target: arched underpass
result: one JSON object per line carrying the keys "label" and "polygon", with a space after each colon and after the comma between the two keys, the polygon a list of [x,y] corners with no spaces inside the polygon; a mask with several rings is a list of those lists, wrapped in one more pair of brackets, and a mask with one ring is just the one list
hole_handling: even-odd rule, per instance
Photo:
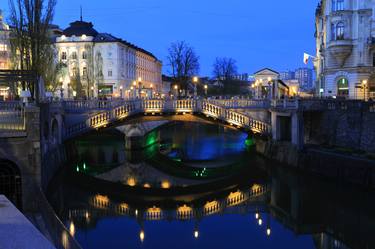
{"label": "arched underpass", "polygon": [[12,162],[8,160],[2,159],[0,159],[0,194],[4,195],[14,204],[20,209],[22,209],[22,183],[21,174],[19,169],[17,165]]}

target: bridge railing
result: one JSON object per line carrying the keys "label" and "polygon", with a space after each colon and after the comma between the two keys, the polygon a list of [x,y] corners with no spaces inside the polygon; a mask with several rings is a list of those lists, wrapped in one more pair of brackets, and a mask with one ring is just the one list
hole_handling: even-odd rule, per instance
{"label": "bridge railing", "polygon": [[90,110],[109,110],[116,107],[120,106],[126,102],[123,100],[69,100],[63,102],[64,109],[69,112],[80,112]]}
{"label": "bridge railing", "polygon": [[[239,127],[248,128],[256,132],[263,133],[270,133],[270,125],[261,121],[252,119],[245,114],[240,113],[233,110],[229,110],[222,106],[213,104],[212,105],[211,101],[190,99],[172,100],[161,100],[141,100],[127,101],[118,106],[118,103],[114,103],[115,107],[108,110],[106,105],[105,109],[89,117],[87,121],[73,125],[67,128],[66,133],[66,138],[68,138],[91,129],[96,129],[107,126],[111,123],[125,118],[138,113],[166,113],[170,112],[181,113],[189,113],[200,112],[208,116],[230,123]],[[85,106],[80,104],[79,103],[78,107]],[[112,106],[114,104],[105,103]]]}
{"label": "bridge railing", "polygon": [[265,108],[269,108],[270,106],[270,101],[261,99],[262,100],[254,99],[216,99],[212,100],[208,100],[211,104],[219,105],[228,109],[253,108],[255,109],[260,108],[258,109]]}
{"label": "bridge railing", "polygon": [[271,107],[279,109],[298,109],[299,105],[298,99],[290,99],[284,98],[286,99],[280,99],[272,100],[272,102]]}
{"label": "bridge railing", "polygon": [[10,102],[6,101],[8,102],[0,102],[0,130],[15,131],[23,131],[26,129],[25,118],[25,109],[21,102],[17,102],[15,101]]}

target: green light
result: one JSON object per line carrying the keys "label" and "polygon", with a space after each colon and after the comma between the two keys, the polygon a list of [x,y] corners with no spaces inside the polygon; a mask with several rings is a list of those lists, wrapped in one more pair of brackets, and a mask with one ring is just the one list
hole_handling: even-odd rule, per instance
{"label": "green light", "polygon": [[245,145],[248,147],[255,145],[254,139],[253,138],[249,138],[245,140]]}
{"label": "green light", "polygon": [[79,172],[79,166],[77,164],[76,171]]}
{"label": "green light", "polygon": [[152,131],[154,132],[149,133],[146,138],[146,146],[150,146],[156,143],[157,143],[158,139],[158,132],[156,131]]}
{"label": "green light", "polygon": [[84,162],[83,167],[83,169],[86,170],[86,164]]}

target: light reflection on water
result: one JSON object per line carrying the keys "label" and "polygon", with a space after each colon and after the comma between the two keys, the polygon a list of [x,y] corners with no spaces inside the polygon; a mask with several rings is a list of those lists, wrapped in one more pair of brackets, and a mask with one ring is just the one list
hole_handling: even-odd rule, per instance
{"label": "light reflection on water", "polygon": [[[85,161],[87,168],[102,167],[98,175],[111,173],[127,180],[135,176],[134,184],[124,184],[128,186],[134,185],[134,190],[120,188],[108,189],[99,185],[81,185],[85,180],[73,179],[69,176],[62,180],[60,188],[52,192],[50,199],[58,214],[85,249],[110,248],[219,248],[288,248],[351,249],[374,248],[375,242],[369,231],[374,231],[375,217],[366,210],[374,210],[375,206],[371,198],[355,189],[342,187],[285,170],[275,169],[274,164],[252,154],[247,155],[247,166],[239,177],[211,186],[216,181],[200,181],[175,177],[168,178],[168,188],[162,190],[162,185],[165,175],[142,161],[145,155],[136,156],[130,155],[124,150],[122,138],[119,139],[109,136],[102,140],[99,134],[96,145],[91,139],[78,142],[79,161]],[[246,154],[244,145],[247,135],[215,126],[189,124],[177,125],[160,130],[161,143],[169,144],[171,151],[177,151],[184,161],[204,161],[225,158],[235,162],[236,156]],[[184,194],[183,184],[188,184],[193,192],[188,195]],[[124,165],[133,171],[118,171]],[[197,191],[193,185],[207,184]],[[148,185],[147,190],[140,190],[136,187],[145,187],[145,180]],[[362,223],[363,217],[367,217],[367,223]],[[99,151],[103,151],[102,155],[94,155]]]}

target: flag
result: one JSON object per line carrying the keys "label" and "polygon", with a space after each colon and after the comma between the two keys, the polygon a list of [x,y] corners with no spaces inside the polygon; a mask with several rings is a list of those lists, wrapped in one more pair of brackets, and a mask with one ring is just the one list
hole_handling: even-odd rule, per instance
{"label": "flag", "polygon": [[306,53],[304,53],[304,60],[303,58],[304,64],[308,64],[308,61],[310,57],[310,55]]}

